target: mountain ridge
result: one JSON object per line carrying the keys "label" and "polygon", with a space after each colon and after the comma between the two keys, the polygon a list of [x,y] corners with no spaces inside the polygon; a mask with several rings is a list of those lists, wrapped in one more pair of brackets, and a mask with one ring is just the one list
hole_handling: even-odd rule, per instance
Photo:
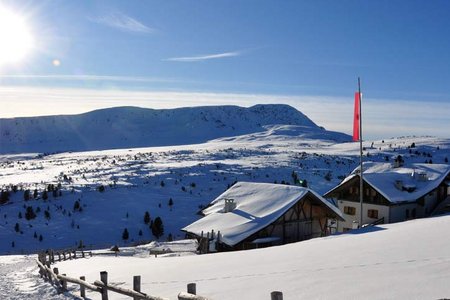
{"label": "mountain ridge", "polygon": [[155,109],[126,106],[101,109],[77,115],[62,115],[0,119],[0,153],[53,152],[99,150],[141,147],[164,146],[203,143],[213,139],[265,132],[273,125],[287,125],[296,127],[296,131],[311,131],[324,134],[324,139],[329,139],[337,141],[349,141],[349,136],[340,133],[332,134],[317,125],[305,115],[291,106],[283,104],[260,104],[247,108],[236,106],[212,106],[190,107],[171,109]]}

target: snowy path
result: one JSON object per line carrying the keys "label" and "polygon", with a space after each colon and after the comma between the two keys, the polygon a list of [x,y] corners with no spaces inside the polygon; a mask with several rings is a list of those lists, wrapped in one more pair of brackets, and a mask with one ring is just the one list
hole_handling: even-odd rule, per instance
{"label": "snowy path", "polygon": [[33,256],[0,256],[0,299],[8,299],[13,300],[26,299],[30,300],[55,299],[75,299],[71,296],[62,294],[58,294],[55,288],[41,279],[38,274],[38,269]]}

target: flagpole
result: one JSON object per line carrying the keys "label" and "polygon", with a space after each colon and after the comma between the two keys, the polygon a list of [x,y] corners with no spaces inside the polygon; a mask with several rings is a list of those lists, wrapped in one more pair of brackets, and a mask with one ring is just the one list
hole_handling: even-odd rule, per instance
{"label": "flagpole", "polygon": [[363,161],[362,132],[362,103],[361,90],[360,79],[358,76],[358,84],[359,104],[359,131],[360,151],[360,222],[359,226],[361,227],[363,224]]}

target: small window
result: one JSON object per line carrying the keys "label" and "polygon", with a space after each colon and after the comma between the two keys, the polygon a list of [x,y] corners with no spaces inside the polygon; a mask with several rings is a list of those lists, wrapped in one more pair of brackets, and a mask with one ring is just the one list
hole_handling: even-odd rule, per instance
{"label": "small window", "polygon": [[378,219],[378,210],[373,209],[369,209],[368,212],[368,217],[371,218]]}
{"label": "small window", "polygon": [[344,206],[344,213],[350,215],[355,215],[356,213],[356,208],[347,206]]}

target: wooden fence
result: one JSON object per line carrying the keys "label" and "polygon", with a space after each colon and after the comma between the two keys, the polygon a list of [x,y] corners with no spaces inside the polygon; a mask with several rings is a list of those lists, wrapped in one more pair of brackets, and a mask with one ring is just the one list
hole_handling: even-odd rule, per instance
{"label": "wooden fence", "polygon": [[[69,259],[83,258],[87,256],[84,252],[77,256],[76,251],[69,251],[70,254],[64,254],[64,252],[58,252],[48,251],[48,252],[38,254],[38,260],[36,260],[39,268],[39,275],[45,280],[50,282],[60,292],[67,292],[67,282],[81,286],[80,287],[80,294],[81,298],[86,298],[86,289],[100,293],[102,300],[108,300],[108,292],[112,292],[131,297],[135,300],[143,299],[146,300],[169,300],[165,298],[149,295],[141,291],[141,276],[133,276],[133,290],[123,288],[108,284],[108,273],[105,271],[100,272],[100,280],[96,280],[92,284],[85,281],[85,276],[81,276],[79,279],[70,277],[65,274],[59,274],[58,268],[51,268],[51,263],[55,263],[55,258],[54,254],[56,253],[58,257],[58,261]],[[180,292],[178,295],[178,300],[208,300],[208,298],[197,295],[196,287],[196,283],[189,283],[187,286],[187,292]],[[275,291],[271,293],[271,300],[283,300],[283,292]],[[91,251],[88,255],[93,256]]]}

